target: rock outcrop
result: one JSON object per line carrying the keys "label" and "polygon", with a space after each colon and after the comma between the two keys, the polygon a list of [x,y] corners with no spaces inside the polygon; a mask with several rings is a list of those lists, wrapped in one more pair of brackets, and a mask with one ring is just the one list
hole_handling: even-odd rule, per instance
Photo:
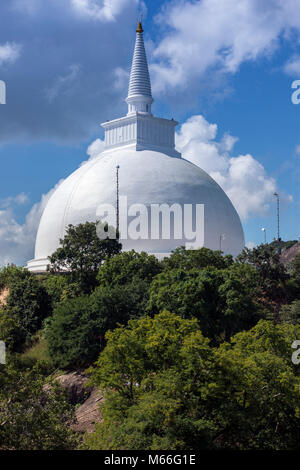
{"label": "rock outcrop", "polygon": [[[80,405],[76,410],[75,415],[76,421],[71,425],[72,429],[78,432],[92,432],[94,429],[95,423],[101,422],[102,419],[99,410],[99,403],[103,400],[103,396],[97,388],[90,387],[86,387],[86,384],[89,378],[79,371],[75,371],[56,377],[55,379],[66,391],[68,401],[73,405]],[[47,392],[51,386],[49,383],[44,386],[44,391]]]}
{"label": "rock outcrop", "polygon": [[296,256],[296,255],[300,253],[300,242],[297,243],[291,247],[283,251],[280,257],[280,259],[281,263],[285,265],[285,266],[292,262]]}
{"label": "rock outcrop", "polygon": [[94,432],[95,424],[102,421],[101,415],[99,411],[99,405],[102,400],[103,402],[103,397],[101,393],[97,389],[93,389],[89,397],[76,411],[76,422],[72,425],[72,429],[79,432]]}
{"label": "rock outcrop", "polygon": [[0,308],[6,305],[6,300],[8,296],[10,291],[9,290],[9,289],[5,287],[1,289],[0,290]]}
{"label": "rock outcrop", "polygon": [[60,383],[60,384],[66,391],[68,400],[71,404],[75,405],[83,403],[89,396],[91,392],[92,388],[87,388],[86,385],[88,378],[84,375],[78,371],[74,371],[64,375],[58,376],[55,380]]}

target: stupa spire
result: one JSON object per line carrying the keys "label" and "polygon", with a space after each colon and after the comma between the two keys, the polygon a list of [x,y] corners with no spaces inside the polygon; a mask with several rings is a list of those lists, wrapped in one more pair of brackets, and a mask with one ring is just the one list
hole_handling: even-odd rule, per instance
{"label": "stupa spire", "polygon": [[105,130],[105,151],[109,151],[123,147],[133,148],[137,151],[147,150],[151,150],[164,153],[170,156],[181,158],[180,153],[175,150],[175,127],[178,123],[176,121],[155,117],[151,113],[151,105],[153,101],[151,90],[151,85],[144,43],[143,36],[143,29],[141,21],[137,25],[134,53],[130,77],[128,96],[125,101],[128,103],[128,112],[126,116],[102,123],[102,126]]}
{"label": "stupa spire", "polygon": [[145,48],[144,44],[142,23],[139,21],[136,33],[136,39],[132,64],[130,78],[128,96],[126,100],[128,104],[128,115],[138,112],[147,114],[151,114],[151,105],[153,101],[151,89],[151,85]]}

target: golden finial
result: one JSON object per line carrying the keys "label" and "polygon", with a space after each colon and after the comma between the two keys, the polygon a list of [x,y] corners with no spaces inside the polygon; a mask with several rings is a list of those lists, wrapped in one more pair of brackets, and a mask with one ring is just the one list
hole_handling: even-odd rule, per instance
{"label": "golden finial", "polygon": [[144,29],[143,31],[141,20],[138,24],[138,26],[136,32],[139,33],[143,33]]}

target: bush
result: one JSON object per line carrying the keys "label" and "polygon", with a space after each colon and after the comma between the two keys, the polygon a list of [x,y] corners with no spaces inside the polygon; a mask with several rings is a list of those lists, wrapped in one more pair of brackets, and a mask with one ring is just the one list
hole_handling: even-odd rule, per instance
{"label": "bush", "polygon": [[274,326],[271,322],[261,321],[250,331],[239,333],[233,337],[230,343],[224,343],[218,348],[211,348],[207,339],[202,334],[196,321],[183,319],[171,313],[164,312],[152,318],[146,318],[129,322],[127,327],[118,328],[107,334],[107,345],[94,367],[90,369],[91,384],[100,387],[105,397],[101,410],[104,420],[96,426],[96,431],[86,436],[86,448],[94,450],[171,450],[196,452],[205,449],[275,450],[290,449],[299,450],[300,429],[299,424],[300,383],[296,368],[291,361],[291,339],[299,337],[300,329],[291,325]]}
{"label": "bush", "polygon": [[25,363],[39,364],[43,363],[44,367],[50,370],[53,366],[49,353],[48,348],[47,342],[44,336],[42,331],[40,331],[31,338],[31,343],[30,345],[21,356],[21,360]]}
{"label": "bush", "polygon": [[154,314],[166,309],[175,313],[184,318],[190,318],[194,317],[198,319],[203,334],[217,342],[243,329],[252,327],[262,315],[261,309],[255,302],[258,286],[258,277],[254,268],[248,265],[241,266],[234,264],[226,269],[217,269],[209,266],[200,270],[194,268],[189,270],[177,269],[166,271],[156,276],[150,287],[150,299],[148,305],[148,311]]}
{"label": "bush", "polygon": [[248,263],[255,267],[259,276],[259,284],[261,292],[261,296],[269,300],[280,304],[285,302],[287,294],[285,287],[286,282],[289,278],[288,274],[284,266],[280,261],[280,256],[277,252],[276,244],[267,244],[265,245],[261,245],[252,249],[245,248],[241,254],[237,257],[237,261],[241,263]]}
{"label": "bush", "polygon": [[64,298],[64,296],[69,284],[67,275],[61,274],[51,275],[53,274],[48,274],[48,275],[45,280],[44,283],[45,288],[51,300],[52,308]]}
{"label": "bush", "polygon": [[165,257],[162,263],[165,270],[179,269],[188,270],[195,268],[200,269],[208,267],[213,267],[219,269],[224,269],[228,267],[233,264],[233,257],[230,255],[223,256],[221,251],[214,251],[204,247],[194,250],[187,250],[183,247],[179,247],[173,251],[170,257]]}
{"label": "bush", "polygon": [[134,283],[139,280],[142,280],[149,284],[150,284],[153,278],[162,271],[161,264],[155,256],[146,254],[146,252],[138,253],[133,250],[129,252],[124,252],[117,255],[112,258],[106,260],[100,268],[97,279],[101,286],[117,286]]}
{"label": "bush", "polygon": [[70,450],[76,448],[77,440],[74,434],[68,428],[74,417],[74,410],[66,401],[65,393],[55,382],[46,394],[43,389],[43,378],[36,368],[29,371],[20,371],[10,363],[5,366],[0,366],[0,444],[1,450]]}
{"label": "bush", "polygon": [[300,300],[296,300],[289,305],[284,305],[281,309],[279,316],[280,321],[283,322],[296,325],[300,325]]}
{"label": "bush", "polygon": [[55,366],[62,368],[81,367],[93,362],[105,345],[105,335],[106,331],[115,327],[118,323],[126,324],[129,319],[144,314],[144,283],[137,283],[132,285],[108,287],[98,287],[92,295],[67,300],[57,305],[54,311],[53,318],[48,321],[46,332],[50,355]]}
{"label": "bush", "polygon": [[7,341],[9,347],[14,351],[22,351],[27,341],[41,328],[43,321],[51,312],[51,302],[49,297],[45,288],[39,280],[25,269],[12,267],[8,267],[3,269],[0,273],[0,282],[9,288],[9,294],[6,300],[6,304],[0,313],[0,331],[2,336],[2,340]]}
{"label": "bush", "polygon": [[79,283],[82,293],[89,293],[97,284],[96,280],[99,269],[104,260],[113,256],[120,252],[122,246],[117,239],[100,239],[97,234],[97,223],[93,222],[86,222],[85,224],[81,224],[74,226],[70,224],[63,239],[60,240],[60,246],[49,258],[51,264],[49,269],[53,272],[60,272],[64,270],[69,272],[72,282]]}

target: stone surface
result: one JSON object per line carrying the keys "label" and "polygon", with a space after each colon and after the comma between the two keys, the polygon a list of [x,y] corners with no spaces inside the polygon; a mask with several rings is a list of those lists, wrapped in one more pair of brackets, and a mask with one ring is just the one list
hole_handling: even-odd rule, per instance
{"label": "stone surface", "polygon": [[9,294],[9,289],[5,287],[4,288],[0,290],[0,307],[6,305],[6,300]]}
{"label": "stone surface", "polygon": [[290,263],[294,260],[295,256],[300,253],[300,242],[296,243],[296,244],[282,252],[280,259],[283,264],[286,265]]}
{"label": "stone surface", "polygon": [[93,432],[95,427],[95,423],[101,422],[102,418],[99,411],[99,404],[103,401],[103,397],[101,393],[97,389],[93,389],[89,397],[76,411],[76,422],[72,425],[72,429],[78,432]]}
{"label": "stone surface", "polygon": [[[54,378],[67,392],[67,398],[70,403],[74,405],[81,405],[76,409],[75,416],[75,420],[71,427],[74,431],[85,433],[84,432],[93,432],[96,423],[101,422],[102,419],[99,410],[99,404],[103,399],[103,395],[99,392],[97,388],[89,388],[85,386],[88,380],[88,379],[84,374],[79,371],[74,371]],[[50,384],[46,384],[43,388],[45,393],[49,391],[51,386]]]}
{"label": "stone surface", "polygon": [[[67,398],[70,403],[74,405],[83,403],[90,394],[92,389],[85,386],[88,380],[88,378],[77,371],[75,371],[56,377],[55,380],[66,390]],[[44,391],[47,392],[52,385],[46,384],[44,387]]]}

